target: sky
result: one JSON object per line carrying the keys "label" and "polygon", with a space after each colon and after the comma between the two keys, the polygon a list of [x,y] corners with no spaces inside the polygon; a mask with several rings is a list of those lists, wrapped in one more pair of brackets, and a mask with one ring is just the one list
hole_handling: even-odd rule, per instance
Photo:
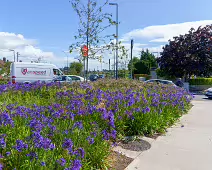
{"label": "sky", "polygon": [[[59,67],[64,67],[67,63],[67,57],[69,62],[77,61],[76,58],[80,55],[75,52],[71,54],[67,53],[69,46],[75,42],[74,36],[77,34],[79,19],[68,0],[0,0],[0,60],[4,57],[12,61],[13,59],[13,52],[8,50],[14,50],[20,53],[20,60],[25,61],[37,60],[41,56],[43,61],[49,62],[55,64]],[[172,37],[187,33],[191,27],[197,28],[200,26],[204,26],[212,23],[212,14],[211,12],[212,0],[127,0],[112,0],[109,2],[115,2],[119,4],[119,38],[124,46],[128,49],[130,48],[130,39],[134,39],[134,43],[133,56],[138,56],[140,51],[147,48],[152,52],[160,52],[162,48]],[[94,69],[108,68],[108,64],[101,65],[97,60],[89,60],[89,69],[93,70]],[[116,16],[116,7],[107,5],[103,10],[104,11],[113,14],[113,20]],[[113,60],[113,55],[109,53],[103,55],[103,59],[107,64],[109,59]],[[111,35],[115,33],[115,26],[113,26],[104,31],[108,34]],[[86,3],[86,0],[80,0],[85,3]]]}

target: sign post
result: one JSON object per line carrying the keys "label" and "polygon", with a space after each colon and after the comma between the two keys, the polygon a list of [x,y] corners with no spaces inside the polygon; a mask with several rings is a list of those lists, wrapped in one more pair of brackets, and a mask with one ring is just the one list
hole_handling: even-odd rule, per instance
{"label": "sign post", "polygon": [[83,61],[84,63],[83,62],[84,66],[84,83],[85,81],[85,75],[86,77],[85,73],[86,75],[85,71],[86,73],[85,69],[85,65],[86,67],[85,62],[87,56],[88,58],[88,48],[85,44],[84,47],[83,45],[81,49],[82,53],[83,58],[84,57]]}

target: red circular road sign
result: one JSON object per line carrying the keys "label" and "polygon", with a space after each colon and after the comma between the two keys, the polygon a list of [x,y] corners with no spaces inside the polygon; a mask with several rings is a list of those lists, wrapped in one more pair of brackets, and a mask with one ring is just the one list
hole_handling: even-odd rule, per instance
{"label": "red circular road sign", "polygon": [[82,52],[84,57],[88,57],[88,48],[85,44],[82,48]]}

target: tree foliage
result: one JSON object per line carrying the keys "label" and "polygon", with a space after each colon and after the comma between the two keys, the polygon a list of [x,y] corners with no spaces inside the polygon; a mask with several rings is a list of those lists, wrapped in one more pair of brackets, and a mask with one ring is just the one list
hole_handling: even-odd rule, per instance
{"label": "tree foliage", "polygon": [[[157,69],[157,64],[155,56],[151,53],[150,53],[148,49],[145,51],[141,51],[140,54],[140,59],[136,57],[133,58],[133,70],[134,74],[150,74],[150,72],[151,68],[156,67]],[[128,69],[131,70],[131,60],[128,65]]]}
{"label": "tree foliage", "polygon": [[11,62],[5,62],[4,66],[3,64],[0,71],[0,75],[2,75],[6,78],[9,76],[10,72],[10,68]]}
{"label": "tree foliage", "polygon": [[106,44],[106,40],[111,36],[109,35],[103,35],[103,31],[107,28],[116,23],[111,19],[112,15],[112,14],[104,12],[104,9],[107,4],[108,6],[108,0],[96,1],[98,0],[88,0],[87,2],[82,0],[70,0],[71,3],[74,10],[79,18],[79,26],[77,35],[74,36],[77,42],[71,45],[70,47],[70,51],[74,50],[75,49],[80,49],[82,45],[87,43],[87,36],[88,36],[89,58],[96,59],[97,56],[95,56],[99,51],[103,51],[109,48],[104,44]]}
{"label": "tree foliage", "polygon": [[83,64],[79,62],[74,62],[70,64],[70,70],[71,74],[75,75],[75,74],[79,75],[82,71],[83,67]]}
{"label": "tree foliage", "polygon": [[183,77],[183,76],[187,77],[188,76],[189,77],[194,74],[195,75],[201,75],[208,76],[212,71],[212,25],[208,25],[204,27],[200,27],[196,30],[192,27],[188,33],[188,34],[178,36],[173,38],[173,41],[169,40],[169,44],[167,44],[163,49],[163,53],[162,51],[161,56],[158,60],[158,62],[162,71],[170,76]]}

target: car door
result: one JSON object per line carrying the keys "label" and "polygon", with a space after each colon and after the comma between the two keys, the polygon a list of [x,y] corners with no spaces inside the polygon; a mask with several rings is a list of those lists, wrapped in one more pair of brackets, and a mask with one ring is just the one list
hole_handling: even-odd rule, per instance
{"label": "car door", "polygon": [[72,82],[77,82],[81,81],[79,77],[75,76],[70,76],[70,77],[72,80]]}
{"label": "car door", "polygon": [[55,82],[61,82],[62,81],[62,77],[58,77],[52,80]]}

